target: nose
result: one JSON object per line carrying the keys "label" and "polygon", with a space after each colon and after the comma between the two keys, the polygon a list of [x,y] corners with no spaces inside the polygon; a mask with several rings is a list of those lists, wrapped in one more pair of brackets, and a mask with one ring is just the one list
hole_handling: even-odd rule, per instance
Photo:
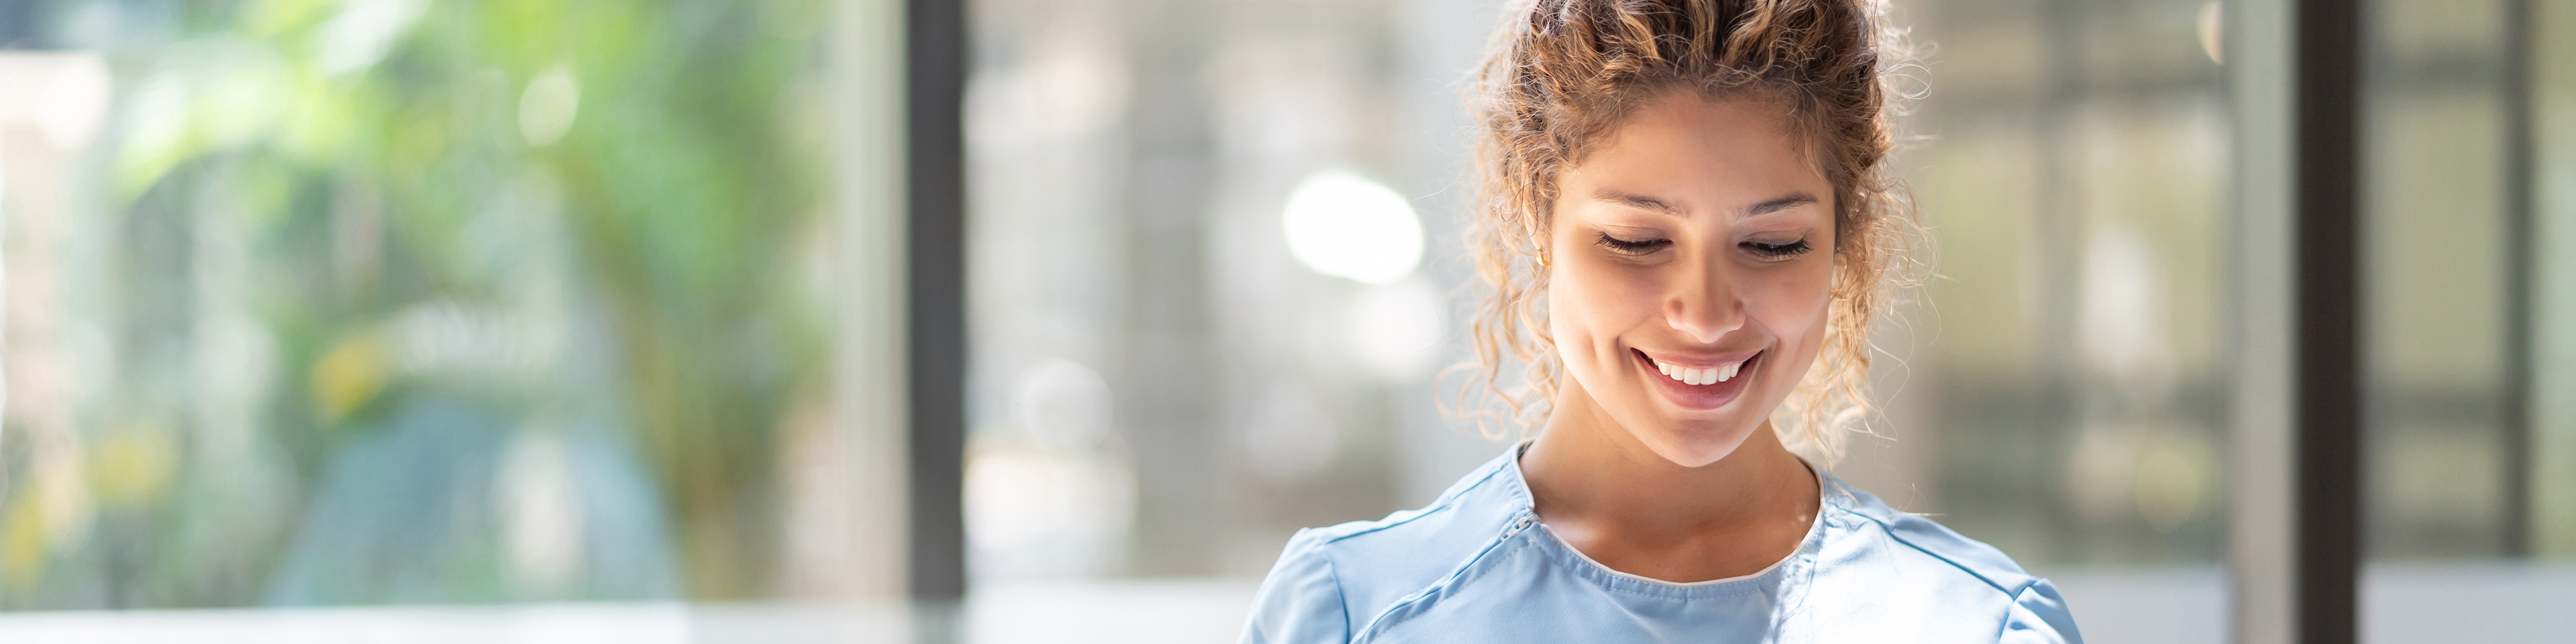
{"label": "nose", "polygon": [[1713,343],[1726,334],[1744,325],[1747,314],[1738,290],[1722,261],[1714,261],[1700,270],[1690,271],[1693,276],[1684,280],[1667,299],[1664,313],[1669,326],[1702,343]]}

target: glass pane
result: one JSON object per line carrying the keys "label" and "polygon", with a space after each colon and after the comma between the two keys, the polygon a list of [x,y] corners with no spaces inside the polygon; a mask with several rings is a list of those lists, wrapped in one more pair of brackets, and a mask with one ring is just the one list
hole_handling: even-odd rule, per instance
{"label": "glass pane", "polygon": [[1902,509],[1935,514],[1945,525],[2003,548],[2034,572],[2057,580],[2093,642],[2210,641],[2225,636],[2221,573],[2225,485],[2221,470],[2229,381],[2229,144],[2219,3],[2194,1],[2058,2],[1952,1],[1911,3],[1916,39],[1930,44],[1929,93],[1915,122],[1924,140],[1903,156],[1925,222],[1934,229],[1939,274],[1889,346],[1904,347],[1881,389],[1895,391],[1881,450],[1925,465],[1881,472],[1921,472],[1917,478],[1865,482]]}
{"label": "glass pane", "polygon": [[2504,445],[2506,368],[2509,286],[2507,163],[2505,155],[2501,2],[2388,2],[2378,4],[2368,112],[2368,260],[2371,429],[2370,550],[2383,559],[2491,558],[2507,554],[2506,524],[2514,511],[2502,504],[2512,483],[2501,476],[2514,449]]}
{"label": "glass pane", "polygon": [[[2576,444],[2567,405],[2569,350],[2570,223],[2569,176],[2569,53],[2563,37],[2576,21],[2563,2],[2381,0],[2372,4],[2365,134],[2368,314],[2367,562],[2364,572],[2364,638],[2373,641],[2422,641],[2435,638],[2545,639],[2576,625],[2557,608],[2576,591],[2570,523],[2576,509],[2566,474]],[[2508,47],[2514,30],[2526,30],[2535,48],[2519,61]]]}
{"label": "glass pane", "polygon": [[[1003,0],[976,4],[976,67],[968,108],[974,191],[974,427],[967,490],[974,573],[979,581],[1189,575],[1259,576],[1295,529],[1379,516],[1419,504],[1504,446],[1438,414],[1431,379],[1456,356],[1460,305],[1448,297],[1466,278],[1456,230],[1462,104],[1453,89],[1475,57],[1491,8],[1469,3],[1109,3]],[[1301,203],[1360,209],[1367,228],[1297,237]],[[1354,238],[1403,237],[1386,231],[1419,231],[1390,249],[1336,247]]]}
{"label": "glass pane", "polygon": [[2531,542],[2534,556],[2562,563],[2576,560],[2576,397],[2556,393],[2576,391],[2576,39],[2550,36],[2576,33],[2576,7],[2560,3],[2532,3],[2538,15],[2529,27],[2535,35],[2530,66],[2535,163],[2533,178],[2535,261],[2528,283],[2533,300],[2531,328],[2533,345],[2527,350],[2535,370],[2530,384],[2531,419]]}

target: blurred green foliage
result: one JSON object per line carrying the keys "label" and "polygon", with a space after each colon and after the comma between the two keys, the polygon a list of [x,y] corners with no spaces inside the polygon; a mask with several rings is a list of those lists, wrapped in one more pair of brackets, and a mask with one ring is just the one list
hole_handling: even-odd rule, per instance
{"label": "blurred green foliage", "polygon": [[[0,581],[0,604],[15,608],[657,597],[744,598],[770,593],[780,545],[779,431],[827,388],[828,311],[803,267],[820,235],[815,74],[819,2],[457,2],[258,0],[238,2],[62,4],[64,40],[107,53],[116,79],[116,107],[86,219],[105,231],[98,315],[116,349],[110,385],[87,396],[71,425],[84,442],[96,521],[86,530],[0,526],[12,569]],[[551,512],[498,493],[533,434],[546,435],[575,494],[577,572],[527,581],[522,524]],[[30,508],[32,469],[11,468],[12,505]]]}

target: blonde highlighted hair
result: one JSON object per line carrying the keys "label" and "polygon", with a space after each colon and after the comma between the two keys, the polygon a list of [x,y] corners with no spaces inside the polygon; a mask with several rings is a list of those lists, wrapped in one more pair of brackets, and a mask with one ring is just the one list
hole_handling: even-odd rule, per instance
{"label": "blonde highlighted hair", "polygon": [[[1816,362],[1773,419],[1781,439],[1793,449],[1830,462],[1867,412],[1868,326],[1918,229],[1902,193],[1881,165],[1893,146],[1890,71],[1903,57],[1902,35],[1883,27],[1885,6],[1877,0],[1536,0],[1507,19],[1481,71],[1476,96],[1478,191],[1468,238],[1478,271],[1489,287],[1471,326],[1476,361],[1460,366],[1473,376],[1460,393],[1456,411],[1478,418],[1480,427],[1517,424],[1524,433],[1544,423],[1563,376],[1546,316],[1547,274],[1537,262],[1557,191],[1556,178],[1633,110],[1669,92],[1693,92],[1709,100],[1743,97],[1769,100],[1783,107],[1793,135],[1813,143],[1809,153],[1835,190],[1835,265],[1826,336]],[[1511,367],[1521,368],[1515,383],[1505,381]]]}

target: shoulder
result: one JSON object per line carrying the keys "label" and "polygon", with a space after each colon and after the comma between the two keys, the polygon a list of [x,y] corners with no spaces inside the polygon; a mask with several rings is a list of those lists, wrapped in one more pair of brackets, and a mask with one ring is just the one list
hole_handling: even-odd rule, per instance
{"label": "shoulder", "polygon": [[1256,597],[1254,610],[1240,640],[1246,644],[1347,642],[1350,626],[1337,573],[1329,555],[1321,550],[1327,541],[1316,529],[1303,529],[1293,536],[1277,562],[1264,580]]}
{"label": "shoulder", "polygon": [[1999,549],[1967,537],[1922,516],[1893,510],[1873,495],[1828,477],[1834,497],[1829,499],[1828,509],[1860,539],[1870,556],[1847,559],[1842,563],[1869,568],[1862,572],[1879,590],[1920,592],[1945,608],[1936,612],[1957,615],[1983,615],[1999,620],[1989,632],[2002,642],[2082,642],[2069,611],[2055,587],[2048,580],[2031,575]]}
{"label": "shoulder", "polygon": [[1425,508],[1394,513],[1382,519],[1300,530],[1290,541],[1262,585],[1242,641],[1248,643],[1282,643],[1343,642],[1379,612],[1450,577],[1492,544],[1525,505],[1525,495],[1499,466],[1509,466],[1499,458],[1467,476]]}
{"label": "shoulder", "polygon": [[2013,593],[2037,580],[1999,549],[1959,534],[1925,517],[1892,509],[1875,496],[1834,479],[1830,483],[1828,511],[1837,513],[1857,531],[1866,535],[1883,537],[1893,545],[1889,554],[1918,566],[1969,577],[1999,593]]}

